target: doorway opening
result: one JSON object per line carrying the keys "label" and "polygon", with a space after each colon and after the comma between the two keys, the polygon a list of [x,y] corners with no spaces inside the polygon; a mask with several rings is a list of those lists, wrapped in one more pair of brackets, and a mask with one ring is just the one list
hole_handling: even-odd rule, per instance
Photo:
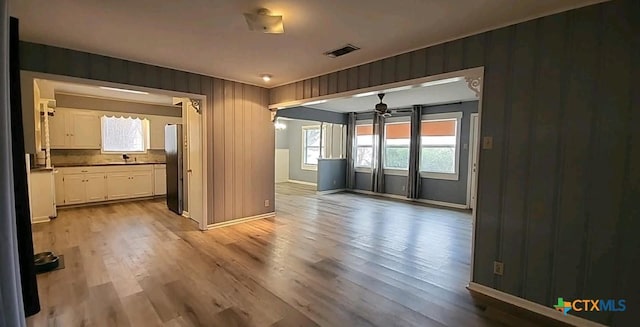
{"label": "doorway opening", "polygon": [[346,192],[384,197],[464,211],[467,215],[469,252],[458,254],[464,257],[469,270],[468,276],[472,276],[479,164],[480,129],[482,113],[482,82],[485,68],[480,67],[455,72],[313,98],[271,105],[277,116],[282,112],[298,111],[296,118],[328,116],[342,113],[348,122],[344,144],[347,165],[345,177]]}
{"label": "doorway opening", "polygon": [[[175,195],[167,193],[167,187],[172,181],[165,176],[176,176],[176,183],[182,190],[183,216],[194,221],[202,231],[207,229],[206,187],[203,182],[206,178],[206,151],[202,126],[206,97],[199,95],[143,88],[55,75],[29,72],[22,72],[21,76],[26,152],[30,154],[29,158],[31,170],[30,185],[32,193],[41,194],[45,189],[48,197],[31,201],[34,222],[44,222],[56,217],[58,209],[145,199],[162,199]],[[167,126],[183,126],[180,142],[173,138],[183,155],[179,166],[168,166],[166,152]],[[40,176],[46,171],[52,176]]]}

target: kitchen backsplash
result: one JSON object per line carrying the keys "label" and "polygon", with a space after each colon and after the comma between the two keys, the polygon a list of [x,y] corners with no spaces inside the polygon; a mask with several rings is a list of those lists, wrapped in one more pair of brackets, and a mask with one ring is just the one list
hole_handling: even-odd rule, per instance
{"label": "kitchen backsplash", "polygon": [[[98,150],[61,149],[51,149],[51,161],[53,166],[67,164],[90,164],[105,163],[124,162],[121,154],[105,154]],[[140,162],[161,163],[165,163],[165,154],[164,150],[149,150],[144,154],[127,154],[131,158],[126,161],[129,162]]]}

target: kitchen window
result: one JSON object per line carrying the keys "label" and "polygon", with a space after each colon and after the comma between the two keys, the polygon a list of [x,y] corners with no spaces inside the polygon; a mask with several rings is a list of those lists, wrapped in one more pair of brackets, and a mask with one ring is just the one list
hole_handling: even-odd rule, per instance
{"label": "kitchen window", "polygon": [[403,175],[407,175],[409,164],[409,157],[411,138],[411,124],[408,120],[403,122],[389,122],[385,124],[384,151],[384,165],[385,173],[392,173],[395,171]]}
{"label": "kitchen window", "polygon": [[371,169],[373,165],[373,151],[374,153],[373,144],[373,124],[370,122],[365,122],[356,125],[355,134],[356,134],[355,145],[356,150],[355,163],[355,168]]}
{"label": "kitchen window", "polygon": [[460,122],[463,114],[459,112],[441,114],[423,115],[421,125],[421,136],[420,167],[421,177],[440,179],[458,180],[459,176],[459,166]]}
{"label": "kitchen window", "polygon": [[324,142],[320,142],[324,140],[322,140],[321,129],[319,125],[312,126],[302,126],[302,169],[309,170],[317,170],[318,157],[319,159],[323,150],[322,146]]}
{"label": "kitchen window", "polygon": [[112,117],[104,116],[101,118],[102,152],[108,153],[110,152],[119,153],[142,153],[146,152],[148,148],[149,130],[149,124],[147,119],[134,118],[130,117]]}

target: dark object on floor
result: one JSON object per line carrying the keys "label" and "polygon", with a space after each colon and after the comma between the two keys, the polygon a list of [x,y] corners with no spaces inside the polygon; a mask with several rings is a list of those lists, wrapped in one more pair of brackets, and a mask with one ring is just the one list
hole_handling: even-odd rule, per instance
{"label": "dark object on floor", "polygon": [[52,252],[42,252],[34,255],[34,262],[37,275],[38,274],[51,271],[55,269],[59,266],[59,257]]}

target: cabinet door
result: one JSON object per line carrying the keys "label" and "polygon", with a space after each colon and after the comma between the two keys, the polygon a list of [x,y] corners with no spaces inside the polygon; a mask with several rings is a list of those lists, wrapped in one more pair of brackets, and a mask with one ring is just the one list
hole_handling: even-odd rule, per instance
{"label": "cabinet door", "polygon": [[94,114],[82,113],[69,113],[72,128],[70,130],[71,147],[75,148],[92,149],[101,149],[101,128],[100,117]]}
{"label": "cabinet door", "polygon": [[149,170],[141,171],[135,171],[129,174],[132,176],[131,193],[131,197],[141,197],[152,196],[154,188],[153,181],[154,177],[153,170],[150,168]]}
{"label": "cabinet door", "polygon": [[[50,148],[55,149],[59,149],[67,147],[67,140],[69,133],[67,129],[66,122],[66,111],[56,111],[54,116],[48,116],[49,132],[49,136]],[[45,147],[45,135],[42,137],[43,142],[42,146]],[[43,126],[42,131],[43,135],[45,130]]]}
{"label": "cabinet door", "polygon": [[130,187],[132,183],[131,174],[124,172],[122,173],[107,173],[107,198],[110,200],[119,199],[123,199],[131,197],[131,191]]}
{"label": "cabinet door", "polygon": [[85,189],[84,174],[74,174],[70,175],[64,175],[64,205],[85,203],[86,199],[85,195],[86,193]]}
{"label": "cabinet door", "polygon": [[55,194],[55,204],[58,205],[64,205],[65,203],[64,180],[63,182],[64,177],[63,173],[59,170],[55,170],[54,172]]}
{"label": "cabinet door", "polygon": [[165,134],[165,127],[167,123],[166,118],[162,117],[152,117],[149,121],[149,131],[150,145],[150,149],[164,150]]}
{"label": "cabinet door", "polygon": [[104,173],[91,173],[91,174],[85,174],[86,202],[92,202],[103,201],[107,200],[107,185],[105,175]]}
{"label": "cabinet door", "polygon": [[166,195],[166,167],[158,168],[157,166],[154,170],[154,195]]}

